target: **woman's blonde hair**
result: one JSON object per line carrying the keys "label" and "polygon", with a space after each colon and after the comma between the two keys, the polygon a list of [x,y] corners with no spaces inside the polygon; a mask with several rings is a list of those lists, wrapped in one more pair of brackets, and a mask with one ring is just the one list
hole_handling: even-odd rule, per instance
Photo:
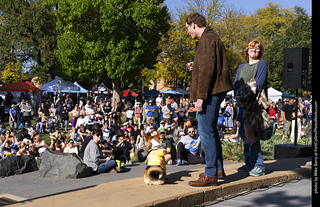
{"label": "woman's blonde hair", "polygon": [[250,42],[247,46],[244,53],[245,58],[248,63],[249,61],[249,56],[248,52],[249,48],[254,47],[257,45],[259,45],[257,46],[261,49],[260,50],[259,54],[258,59],[261,59],[262,55],[264,51],[264,47],[263,46],[259,41],[255,40],[254,40]]}
{"label": "woman's blonde hair", "polygon": [[36,134],[34,138],[36,139],[37,137],[38,142],[41,142],[42,140],[41,136],[37,134],[37,136]]}
{"label": "woman's blonde hair", "polygon": [[24,141],[20,141],[17,145],[18,149],[20,149],[24,147],[25,146],[27,146],[22,142]]}

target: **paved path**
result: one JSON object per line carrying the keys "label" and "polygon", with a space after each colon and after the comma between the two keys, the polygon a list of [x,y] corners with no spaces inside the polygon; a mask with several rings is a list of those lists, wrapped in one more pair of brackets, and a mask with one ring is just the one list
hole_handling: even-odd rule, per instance
{"label": "paved path", "polygon": [[[10,194],[24,198],[29,199],[33,199],[52,195],[70,191],[92,187],[101,184],[117,181],[128,179],[135,178],[143,176],[143,172],[146,166],[144,163],[133,163],[132,165],[126,167],[130,171],[125,173],[105,173],[89,177],[78,179],[71,179],[49,178],[41,178],[39,175],[39,171],[18,175],[0,178],[0,194]],[[181,166],[171,165],[167,165],[167,173],[175,172],[177,171],[190,172],[195,169],[204,168],[204,165],[187,165]],[[225,165],[236,163],[237,162],[225,162]]]}
{"label": "paved path", "polygon": [[262,206],[265,207],[312,207],[312,184],[311,177],[307,179],[289,181],[288,183],[284,183],[278,184],[264,188],[257,189],[250,192],[245,192],[241,193],[236,196],[232,196],[228,199],[224,201],[222,200],[211,202],[201,205],[197,205],[197,207],[234,207]]}
{"label": "paved path", "polygon": [[[189,206],[192,204],[199,204],[236,194],[240,192],[246,191],[287,181],[311,176],[311,158],[297,158],[293,159],[289,159],[265,161],[266,175],[258,177],[247,176],[247,173],[238,173],[236,169],[244,163],[236,163],[225,165],[226,176],[224,180],[219,180],[219,186],[201,187],[190,187],[187,182],[198,179],[199,173],[204,172],[204,165],[195,165],[193,169],[188,166],[168,166],[168,179],[167,184],[159,186],[144,184],[142,174],[145,165],[134,166],[129,173],[117,174],[103,174],[96,176],[76,180],[48,179],[37,177],[30,186],[30,180],[22,176],[36,176],[30,174],[20,175],[16,177],[16,187],[10,187],[10,181],[6,182],[7,190],[2,187],[7,178],[0,179],[0,183],[1,193],[5,192],[22,197],[23,193],[30,197],[24,197],[24,201],[13,205],[14,206],[74,206],[146,206]],[[119,179],[129,178],[124,180]],[[29,192],[22,192],[25,190]]]}

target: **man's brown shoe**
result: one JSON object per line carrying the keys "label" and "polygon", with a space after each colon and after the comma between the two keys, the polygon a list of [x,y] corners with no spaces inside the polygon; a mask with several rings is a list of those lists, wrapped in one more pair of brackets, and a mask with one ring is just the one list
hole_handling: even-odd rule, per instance
{"label": "man's brown shoe", "polygon": [[206,186],[216,186],[217,184],[217,178],[214,178],[210,177],[203,175],[205,176],[199,177],[199,179],[195,181],[190,181],[189,184],[191,186],[197,187]]}
{"label": "man's brown shoe", "polygon": [[[218,171],[217,174],[217,178],[219,179],[223,179],[226,175],[224,171]],[[204,173],[200,173],[199,176],[199,177],[203,177],[204,175]]]}

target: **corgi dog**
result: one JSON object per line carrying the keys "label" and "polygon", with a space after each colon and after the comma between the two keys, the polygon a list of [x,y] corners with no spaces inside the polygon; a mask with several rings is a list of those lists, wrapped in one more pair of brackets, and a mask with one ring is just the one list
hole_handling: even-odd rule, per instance
{"label": "corgi dog", "polygon": [[[148,156],[147,166],[144,172],[144,181],[146,184],[153,185],[161,185],[165,183],[166,177],[166,172],[165,159],[164,157],[166,153],[166,149],[158,149],[150,151],[150,152]],[[159,142],[160,131],[159,133],[158,131],[157,135],[153,136],[149,136],[144,133],[144,135],[147,141],[147,149],[149,149],[149,145],[151,140],[153,139]]]}
{"label": "corgi dog", "polygon": [[154,185],[161,185],[165,184],[166,176],[166,171],[162,168],[159,166],[147,166],[147,167],[144,172],[144,180],[145,184]]}

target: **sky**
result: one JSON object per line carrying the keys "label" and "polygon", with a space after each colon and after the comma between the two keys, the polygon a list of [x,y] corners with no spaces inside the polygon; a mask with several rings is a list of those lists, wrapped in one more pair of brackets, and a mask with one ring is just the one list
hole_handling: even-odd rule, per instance
{"label": "sky", "polygon": [[[312,0],[278,0],[274,1],[268,0],[225,0],[225,3],[230,5],[231,6],[233,5],[236,9],[241,8],[247,12],[249,14],[253,14],[256,9],[265,7],[267,2],[280,3],[280,6],[282,6],[286,8],[290,8],[296,6],[296,5],[301,7],[305,9],[307,14],[312,17]],[[181,5],[185,4],[185,0],[165,0],[165,3],[168,7],[170,12],[174,14],[176,13],[176,7],[183,6]]]}

